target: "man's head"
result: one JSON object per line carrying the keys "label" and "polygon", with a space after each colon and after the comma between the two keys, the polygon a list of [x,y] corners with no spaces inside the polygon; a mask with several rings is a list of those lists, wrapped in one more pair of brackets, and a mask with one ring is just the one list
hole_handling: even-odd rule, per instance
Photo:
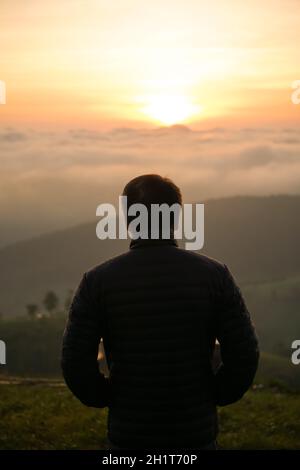
{"label": "man's head", "polygon": [[[122,195],[127,197],[127,205],[129,209],[134,204],[142,204],[147,207],[149,215],[153,204],[160,204],[158,205],[166,204],[170,207],[176,204],[182,206],[182,197],[180,189],[168,178],[153,174],[139,176],[131,180],[125,187]],[[171,213],[171,230],[173,233],[174,227],[174,217]],[[128,217],[128,222],[129,224],[132,218]]]}

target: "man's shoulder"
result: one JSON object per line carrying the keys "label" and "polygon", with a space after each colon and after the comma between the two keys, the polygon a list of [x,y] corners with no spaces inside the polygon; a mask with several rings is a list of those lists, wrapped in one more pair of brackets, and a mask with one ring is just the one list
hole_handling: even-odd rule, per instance
{"label": "man's shoulder", "polygon": [[224,263],[220,261],[206,255],[193,251],[179,248],[178,251],[179,254],[186,262],[197,265],[212,271],[220,272],[220,273],[224,271],[225,267]]}
{"label": "man's shoulder", "polygon": [[[203,254],[192,251],[179,248],[177,248],[172,252],[172,257],[177,258],[177,264],[182,264],[183,268],[187,266],[193,269],[204,271],[208,274],[214,275],[218,277],[223,274],[227,267],[222,262]],[[129,250],[124,253],[111,258],[100,264],[96,265],[87,271],[86,275],[88,279],[99,279],[109,274],[115,274],[120,271],[122,272],[122,268],[130,267],[132,269],[134,268],[130,264],[135,264],[133,258],[135,258],[132,250]]]}
{"label": "man's shoulder", "polygon": [[126,251],[126,252],[119,255],[113,257],[101,263],[96,265],[91,268],[86,272],[86,276],[89,278],[95,278],[100,277],[111,270],[116,268],[126,262],[130,254],[130,251]]}

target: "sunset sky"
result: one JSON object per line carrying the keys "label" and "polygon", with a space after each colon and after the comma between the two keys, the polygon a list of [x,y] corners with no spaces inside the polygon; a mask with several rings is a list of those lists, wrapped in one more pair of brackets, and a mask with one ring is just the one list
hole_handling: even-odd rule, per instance
{"label": "sunset sky", "polygon": [[128,179],[145,172],[161,173],[174,179],[182,187],[186,200],[201,200],[238,194],[300,193],[300,142],[299,131],[300,107],[291,103],[292,82],[300,78],[299,29],[300,4],[298,0],[239,1],[233,0],[203,1],[197,0],[173,1],[97,0],[0,0],[0,80],[6,81],[7,103],[0,106],[0,153],[1,173],[0,215],[3,227],[0,238],[0,245],[46,231],[93,219],[97,203],[115,199]]}
{"label": "sunset sky", "polygon": [[149,2],[130,0],[119,0],[112,2],[105,0],[1,0],[0,12],[1,64],[0,72],[7,83],[7,105],[5,111],[1,110],[1,122],[39,124],[47,123],[102,126],[153,124],[171,124],[182,121],[200,126],[207,121],[250,123],[261,121],[293,121],[299,118],[299,112],[292,107],[289,99],[291,82],[299,76],[299,24],[300,2],[296,0],[240,1],[233,0],[201,1],[156,0]]}

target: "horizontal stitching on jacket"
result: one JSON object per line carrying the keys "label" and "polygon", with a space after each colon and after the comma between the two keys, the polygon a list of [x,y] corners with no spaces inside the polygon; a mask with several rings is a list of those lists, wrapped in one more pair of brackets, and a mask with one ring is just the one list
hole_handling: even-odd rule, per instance
{"label": "horizontal stitching on jacket", "polygon": [[[109,287],[107,286],[104,291],[105,295],[113,295],[116,293],[123,294],[131,291],[136,292],[137,289],[143,289],[168,290],[174,291],[174,282],[170,281],[170,275],[166,279],[168,282],[162,280],[161,276],[159,276],[159,280],[153,280],[153,277],[149,278],[149,282],[145,282],[145,280],[139,282],[133,281],[129,283],[124,282],[124,279],[120,284],[114,282],[114,285]],[[181,291],[193,292],[197,291],[198,292],[204,290],[207,292],[209,286],[208,285],[207,281],[201,283],[184,279],[183,282],[176,282],[177,286],[180,287]]]}
{"label": "horizontal stitching on jacket", "polygon": [[174,303],[173,307],[169,305],[162,308],[160,302],[157,309],[155,309],[155,304],[148,305],[146,309],[141,303],[140,305],[136,304],[132,309],[132,305],[127,307],[131,309],[129,311],[123,308],[123,310],[115,309],[117,310],[108,309],[107,316],[108,320],[126,321],[128,319],[139,319],[146,320],[150,318],[156,317],[160,318],[161,316],[168,317],[172,318],[178,316],[179,318],[183,315],[188,315],[192,316],[199,315],[199,319],[204,316],[208,317],[214,314],[204,307],[206,306],[195,305],[192,311],[191,309],[191,305],[178,305],[178,303]]}
{"label": "horizontal stitching on jacket", "polygon": [[[175,292],[174,292],[171,298],[163,294],[161,296],[155,295],[150,294],[146,296],[132,296],[128,299],[122,298],[109,299],[109,308],[111,311],[113,307],[126,305],[128,309],[129,308],[134,305],[141,305],[141,308],[148,304],[157,304],[161,306],[163,304],[169,305],[170,307],[178,305],[179,303],[183,305],[193,305],[197,308],[207,300],[208,302],[208,299],[201,298],[200,296],[196,299],[191,300],[190,296],[183,296]],[[108,300],[105,301],[108,302]]]}

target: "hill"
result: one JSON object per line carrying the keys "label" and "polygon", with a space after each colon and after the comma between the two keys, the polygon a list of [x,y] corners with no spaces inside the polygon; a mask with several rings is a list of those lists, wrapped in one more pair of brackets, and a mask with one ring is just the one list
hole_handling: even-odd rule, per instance
{"label": "hill", "polygon": [[[258,283],[266,280],[273,281],[300,276],[300,251],[299,247],[300,229],[299,211],[300,207],[300,196],[273,196],[269,197],[238,197],[210,200],[205,203],[205,244],[203,253],[227,263],[240,283]],[[76,286],[82,273],[94,265],[102,262],[126,250],[128,245],[128,241],[112,240],[100,241],[95,236],[96,220],[90,223],[49,234],[2,248],[0,252],[0,286],[1,290],[0,311],[4,315],[18,315],[23,313],[27,303],[40,302],[45,292],[52,289],[64,297],[67,290]]]}

